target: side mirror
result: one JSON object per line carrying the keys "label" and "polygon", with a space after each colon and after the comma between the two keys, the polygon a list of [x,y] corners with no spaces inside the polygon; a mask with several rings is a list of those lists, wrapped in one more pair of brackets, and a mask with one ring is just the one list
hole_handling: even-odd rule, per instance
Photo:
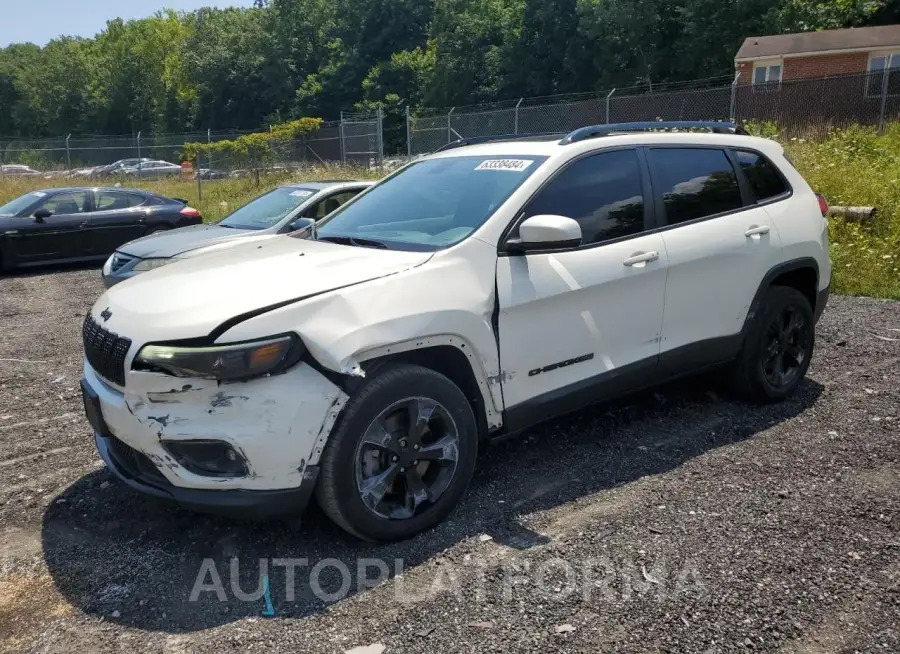
{"label": "side mirror", "polygon": [[508,246],[511,251],[520,252],[578,247],[582,242],[582,231],[577,221],[567,217],[556,215],[537,215],[528,218],[519,225],[519,239],[508,241]]}
{"label": "side mirror", "polygon": [[38,209],[33,215],[35,222],[42,223],[48,218],[52,215],[52,212],[46,209]]}
{"label": "side mirror", "polygon": [[302,217],[295,220],[287,226],[287,232],[299,238],[307,238],[314,235],[317,222],[315,219]]}

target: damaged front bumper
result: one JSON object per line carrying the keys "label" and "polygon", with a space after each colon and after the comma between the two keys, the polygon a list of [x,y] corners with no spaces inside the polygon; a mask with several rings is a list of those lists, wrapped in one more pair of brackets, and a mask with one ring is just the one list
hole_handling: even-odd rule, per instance
{"label": "damaged front bumper", "polygon": [[173,485],[155,469],[154,464],[145,456],[114,437],[95,432],[95,441],[98,452],[106,465],[113,474],[131,488],[147,495],[174,501],[188,509],[234,517],[256,519],[286,515],[297,515],[303,512],[311,499],[318,478],[319,466],[307,466],[300,487],[293,489],[266,491],[240,490],[213,490],[182,488]]}
{"label": "damaged front bumper", "polygon": [[[300,512],[308,502],[318,477],[318,460],[339,413],[348,399],[344,392],[311,367],[302,363],[283,374],[239,383],[221,383],[209,380],[178,378],[153,372],[128,371],[125,387],[116,387],[101,379],[86,361],[82,383],[86,412],[94,430],[98,452],[113,473],[131,487],[146,494],[176,501],[191,508],[220,513],[260,517]],[[236,454],[245,465],[240,474],[223,475],[196,469],[190,462],[178,458],[177,450],[201,441],[217,443]]]}

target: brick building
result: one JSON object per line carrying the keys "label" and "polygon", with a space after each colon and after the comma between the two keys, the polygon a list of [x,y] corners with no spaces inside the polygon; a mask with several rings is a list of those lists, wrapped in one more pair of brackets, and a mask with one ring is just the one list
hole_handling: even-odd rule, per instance
{"label": "brick building", "polygon": [[883,70],[900,68],[900,25],[885,26],[751,37],[746,39],[735,57],[735,67],[740,76],[739,85],[778,86],[782,81],[852,75],[868,75],[871,80],[864,90],[868,94],[880,94]]}

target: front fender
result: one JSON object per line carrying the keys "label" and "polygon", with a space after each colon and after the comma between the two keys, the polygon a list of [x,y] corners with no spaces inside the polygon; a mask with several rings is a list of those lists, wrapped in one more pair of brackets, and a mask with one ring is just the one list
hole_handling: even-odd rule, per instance
{"label": "front fender", "polygon": [[323,367],[344,375],[362,375],[361,362],[389,354],[437,345],[452,345],[466,354],[483,394],[490,428],[501,425],[502,403],[499,380],[501,375],[497,339],[492,326],[495,298],[496,248],[475,239],[469,239],[458,246],[438,253],[424,265],[357,285],[327,293],[250,318],[227,329],[216,342],[235,342],[290,331],[298,333],[311,354]]}

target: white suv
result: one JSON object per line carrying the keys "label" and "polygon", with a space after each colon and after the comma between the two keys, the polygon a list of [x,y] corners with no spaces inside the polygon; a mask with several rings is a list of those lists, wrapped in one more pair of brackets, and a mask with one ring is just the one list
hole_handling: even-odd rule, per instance
{"label": "white suv", "polygon": [[729,365],[738,388],[752,398],[770,402],[791,395],[805,375],[813,351],[815,323],[827,303],[830,274],[824,205],[772,141],[744,136],[734,126],[721,123],[655,123],[589,127],[565,136],[462,141],[405,166],[342,207],[319,226],[315,239],[281,236],[190,259],[146,273],[110,290],[98,300],[84,323],[84,398],[100,454],[113,472],[135,489],[203,509],[262,515],[300,513],[314,492],[326,513],[348,532],[369,540],[401,539],[431,527],[450,514],[471,479],[480,443],[603,400],[704,369]]}

